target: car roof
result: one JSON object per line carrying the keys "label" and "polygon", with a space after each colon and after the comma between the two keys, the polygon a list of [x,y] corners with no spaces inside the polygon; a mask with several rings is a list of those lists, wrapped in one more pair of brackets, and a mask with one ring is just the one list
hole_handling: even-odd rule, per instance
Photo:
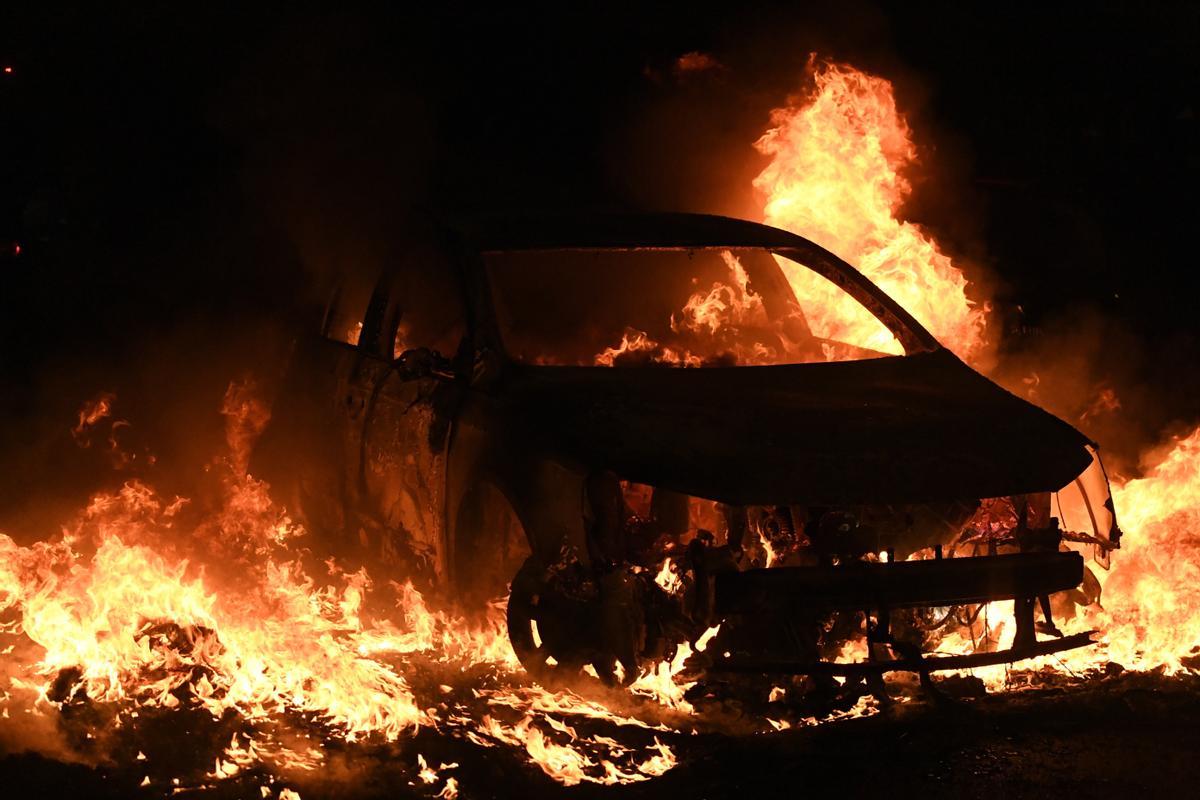
{"label": "car roof", "polygon": [[811,247],[813,243],[792,233],[758,223],[714,215],[683,213],[624,213],[613,214],[492,217],[467,221],[455,226],[479,251],[493,251],[561,249],[691,248],[744,247],[784,248]]}
{"label": "car roof", "polygon": [[797,260],[856,296],[861,303],[891,319],[893,323],[884,322],[898,337],[907,352],[938,349],[941,345],[905,309],[852,266],[821,246],[801,236],[763,224],[721,216],[701,214],[648,212],[636,213],[494,217],[474,220],[455,227],[473,249],[482,253],[516,252],[537,250],[756,248],[775,249],[789,257],[798,256]]}

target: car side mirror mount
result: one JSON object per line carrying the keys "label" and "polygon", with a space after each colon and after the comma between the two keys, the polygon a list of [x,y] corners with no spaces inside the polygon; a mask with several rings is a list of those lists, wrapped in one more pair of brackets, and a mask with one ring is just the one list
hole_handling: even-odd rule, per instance
{"label": "car side mirror mount", "polygon": [[455,376],[451,362],[436,351],[422,347],[406,350],[393,360],[392,365],[402,380],[407,381],[428,378],[449,382],[454,380]]}

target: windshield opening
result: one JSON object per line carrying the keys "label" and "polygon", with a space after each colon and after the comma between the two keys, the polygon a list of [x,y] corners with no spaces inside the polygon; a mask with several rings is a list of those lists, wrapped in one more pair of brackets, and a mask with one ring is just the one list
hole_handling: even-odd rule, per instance
{"label": "windshield opening", "polygon": [[510,357],[521,363],[562,366],[623,366],[654,365],[684,367],[753,366],[859,360],[905,353],[895,335],[863,305],[824,277],[794,261],[764,249],[514,251],[484,254],[503,343]]}

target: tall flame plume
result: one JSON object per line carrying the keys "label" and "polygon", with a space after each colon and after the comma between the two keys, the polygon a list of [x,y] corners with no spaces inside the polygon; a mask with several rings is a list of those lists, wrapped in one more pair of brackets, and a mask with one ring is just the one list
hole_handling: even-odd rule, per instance
{"label": "tall flame plume", "polygon": [[[813,89],[771,113],[771,126],[756,143],[757,150],[772,158],[753,183],[765,199],[763,214],[765,222],[807,237],[853,265],[917,318],[944,344],[966,360],[976,357],[984,347],[985,311],[968,295],[965,275],[918,226],[899,218],[899,213],[912,188],[904,174],[916,164],[917,152],[908,123],[897,109],[891,82],[845,65],[812,62]],[[849,297],[814,273],[779,260],[799,296],[821,299],[809,322],[818,335],[885,352],[901,353],[899,343],[870,320],[863,320]]]}

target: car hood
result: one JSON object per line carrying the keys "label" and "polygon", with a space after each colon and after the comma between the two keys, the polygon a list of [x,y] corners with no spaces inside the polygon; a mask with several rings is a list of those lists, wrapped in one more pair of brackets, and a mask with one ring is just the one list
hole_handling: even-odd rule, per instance
{"label": "car hood", "polygon": [[1057,490],[1071,481],[1089,465],[1088,439],[1063,421],[1004,390],[966,366],[949,351],[942,349],[917,355],[845,362],[785,366],[683,369],[643,367],[597,368],[510,366],[495,397],[514,426],[508,431],[524,445],[593,468],[611,469],[625,479],[734,504],[846,504],[978,498]]}

